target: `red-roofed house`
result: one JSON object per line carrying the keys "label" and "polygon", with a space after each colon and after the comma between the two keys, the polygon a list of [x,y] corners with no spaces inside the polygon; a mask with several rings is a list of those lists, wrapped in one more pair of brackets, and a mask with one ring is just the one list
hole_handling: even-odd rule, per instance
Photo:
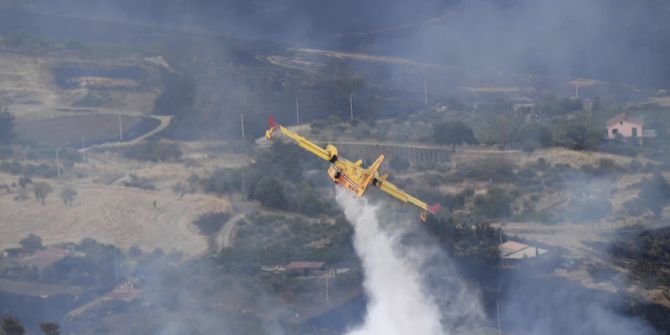
{"label": "red-roofed house", "polygon": [[625,139],[633,138],[634,139],[638,139],[641,143],[643,138],[655,137],[655,131],[651,129],[645,129],[645,123],[643,118],[639,117],[634,117],[628,116],[625,112],[617,115],[608,120],[606,125],[607,131],[607,139],[615,139],[620,136]]}

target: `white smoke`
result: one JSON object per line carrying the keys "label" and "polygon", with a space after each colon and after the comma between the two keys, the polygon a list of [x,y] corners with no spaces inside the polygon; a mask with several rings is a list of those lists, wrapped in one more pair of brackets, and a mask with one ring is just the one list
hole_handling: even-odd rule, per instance
{"label": "white smoke", "polygon": [[[355,227],[354,246],[362,262],[365,273],[364,287],[369,298],[368,309],[363,325],[351,331],[346,335],[404,335],[408,334],[425,335],[437,335],[450,334],[465,323],[472,327],[472,321],[481,320],[483,313],[476,294],[468,293],[462,281],[454,273],[442,274],[441,282],[448,281],[449,291],[438,289],[428,289],[426,284],[427,278],[422,274],[426,271],[435,273],[435,267],[426,263],[435,256],[436,247],[409,247],[402,244],[400,239],[407,233],[408,225],[399,225],[384,222],[381,226],[377,214],[377,207],[368,204],[366,199],[356,198],[348,192],[338,189],[336,199],[344,211],[347,218]],[[450,269],[450,263],[446,263],[444,269]]]}

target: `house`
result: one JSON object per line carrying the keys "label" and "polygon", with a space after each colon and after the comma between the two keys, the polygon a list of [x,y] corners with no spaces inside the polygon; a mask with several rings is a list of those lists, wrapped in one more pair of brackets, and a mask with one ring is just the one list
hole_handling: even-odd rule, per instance
{"label": "house", "polygon": [[300,262],[291,262],[286,266],[286,270],[289,272],[298,274],[305,277],[319,275],[328,269],[327,268],[325,262],[302,261]]}
{"label": "house", "polygon": [[500,254],[502,259],[507,260],[517,260],[530,258],[537,257],[546,253],[549,252],[545,249],[530,246],[522,243],[511,241],[507,241],[499,246]]}
{"label": "house", "polygon": [[644,138],[656,137],[655,130],[651,129],[646,129],[644,119],[641,117],[633,117],[628,115],[624,112],[617,115],[608,120],[606,125],[607,131],[607,139],[614,139],[620,138],[627,139],[636,139],[641,143]]}

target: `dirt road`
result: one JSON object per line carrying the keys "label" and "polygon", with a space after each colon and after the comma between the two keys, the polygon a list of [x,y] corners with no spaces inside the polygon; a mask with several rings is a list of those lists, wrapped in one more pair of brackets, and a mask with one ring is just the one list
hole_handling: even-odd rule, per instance
{"label": "dirt road", "polygon": [[117,147],[130,146],[136,144],[145,140],[166,129],[170,124],[173,116],[169,115],[151,115],[150,117],[159,121],[160,123],[157,127],[146,133],[132,140],[124,142],[110,142],[91,146],[83,148],[78,150],[81,154],[92,149]]}

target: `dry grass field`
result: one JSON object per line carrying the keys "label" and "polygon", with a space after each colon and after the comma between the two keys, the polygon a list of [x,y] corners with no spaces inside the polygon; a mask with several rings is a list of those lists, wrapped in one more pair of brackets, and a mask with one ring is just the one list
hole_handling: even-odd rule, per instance
{"label": "dry grass field", "polygon": [[[18,246],[18,242],[31,232],[43,238],[45,244],[63,242],[77,242],[88,237],[125,248],[136,245],[148,252],[158,247],[166,251],[175,250],[191,256],[206,251],[208,243],[192,223],[199,215],[211,212],[232,212],[232,205],[229,199],[200,193],[186,194],[181,198],[171,190],[171,186],[180,181],[184,182],[193,174],[204,176],[218,167],[234,167],[247,162],[250,157],[240,154],[221,152],[218,143],[200,143],[183,144],[184,155],[181,162],[167,163],[144,162],[129,160],[114,152],[90,152],[86,163],[77,163],[71,173],[66,174],[63,181],[48,180],[54,191],[47,197],[45,206],[38,203],[30,191],[30,199],[23,201],[14,200],[19,191],[6,192],[0,190],[0,249]],[[131,173],[151,180],[157,188],[152,191],[122,186]],[[79,193],[70,207],[64,205],[60,198],[61,190],[68,185]],[[0,173],[0,184],[11,184],[19,177]]]}
{"label": "dry grass field", "polygon": [[[58,195],[65,184],[53,183],[54,192],[48,197],[45,205],[40,205],[33,199],[15,202],[13,194],[0,195],[0,223],[0,249],[17,246],[20,239],[31,233],[39,235],[45,243],[78,242],[87,237],[126,248],[136,245],[149,252],[157,247],[166,251],[175,250],[190,256],[206,250],[206,242],[191,223],[198,215],[213,211],[230,211],[230,205],[226,200],[205,195],[187,195],[180,199],[172,193],[157,191],[148,191],[118,186],[97,185],[91,183],[74,185],[78,195],[71,207],[65,206]],[[155,200],[157,205],[152,207]]]}

